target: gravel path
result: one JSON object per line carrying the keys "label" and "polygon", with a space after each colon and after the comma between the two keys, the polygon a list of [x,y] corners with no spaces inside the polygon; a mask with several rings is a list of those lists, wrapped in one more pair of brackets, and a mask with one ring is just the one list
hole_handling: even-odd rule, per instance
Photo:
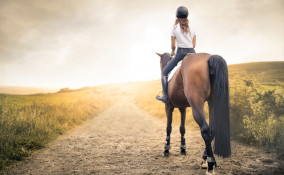
{"label": "gravel path", "polygon": [[[163,156],[163,149],[165,141],[166,129],[166,123],[151,116],[132,103],[125,101],[116,104],[84,124],[60,137],[51,143],[45,148],[38,151],[32,156],[24,161],[11,167],[7,174],[34,174],[38,175],[51,174],[205,174],[205,170],[200,169],[201,155],[204,148],[204,143],[200,135],[200,131],[187,128],[186,134],[187,156],[180,155],[180,141],[179,126],[173,125],[173,129],[171,139],[171,154],[168,158]],[[253,147],[243,145],[236,142],[232,142],[232,157],[227,159],[216,158],[218,166],[215,170],[216,174],[284,174],[284,166],[283,161],[278,161],[273,153],[266,153]]]}

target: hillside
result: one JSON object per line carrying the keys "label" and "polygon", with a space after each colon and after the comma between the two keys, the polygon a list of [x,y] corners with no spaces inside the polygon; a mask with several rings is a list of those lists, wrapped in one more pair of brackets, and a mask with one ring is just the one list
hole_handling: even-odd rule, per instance
{"label": "hillside", "polygon": [[229,78],[231,79],[238,75],[243,76],[253,77],[255,78],[264,85],[272,85],[276,83],[278,82],[276,81],[284,82],[284,61],[280,61],[282,62],[264,62],[246,63],[240,64],[228,65],[229,73]]}
{"label": "hillside", "polygon": [[[264,62],[246,63],[230,65],[228,65],[230,79],[231,79],[237,76],[247,76],[256,78],[264,85],[273,85],[278,82],[276,81],[284,82],[284,61],[280,61],[282,62]],[[10,94],[25,95],[43,93],[51,93],[56,92],[60,89],[50,88],[42,88],[30,87],[4,86],[0,86],[0,94]],[[152,81],[125,83],[114,84],[115,87],[119,87],[123,86],[123,88],[128,87],[139,87],[147,84],[151,86],[152,87],[160,87],[160,80],[156,80]]]}
{"label": "hillside", "polygon": [[52,93],[58,91],[58,89],[52,88],[45,88],[29,87],[13,86],[0,86],[0,94],[11,94],[24,95],[40,93]]}

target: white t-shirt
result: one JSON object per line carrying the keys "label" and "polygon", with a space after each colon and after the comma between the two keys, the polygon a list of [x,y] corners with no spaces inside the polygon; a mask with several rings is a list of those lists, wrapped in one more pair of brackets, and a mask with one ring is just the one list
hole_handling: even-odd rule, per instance
{"label": "white t-shirt", "polygon": [[182,33],[181,31],[180,24],[176,24],[178,25],[174,25],[171,31],[171,36],[175,36],[175,37],[177,44],[178,48],[193,48],[193,39],[196,34],[194,28],[191,26],[189,26],[190,32],[186,34]]}

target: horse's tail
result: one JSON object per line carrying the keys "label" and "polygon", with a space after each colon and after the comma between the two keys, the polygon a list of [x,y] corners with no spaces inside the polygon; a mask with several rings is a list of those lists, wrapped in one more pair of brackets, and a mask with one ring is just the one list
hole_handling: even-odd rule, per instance
{"label": "horse's tail", "polygon": [[230,131],[229,108],[229,100],[228,77],[228,73],[226,61],[222,57],[218,55],[211,55],[208,61],[210,78],[211,88],[211,98],[213,98],[213,107],[214,111],[213,116],[215,139],[214,149],[214,153],[220,156],[224,157],[228,157],[231,155],[230,136]]}

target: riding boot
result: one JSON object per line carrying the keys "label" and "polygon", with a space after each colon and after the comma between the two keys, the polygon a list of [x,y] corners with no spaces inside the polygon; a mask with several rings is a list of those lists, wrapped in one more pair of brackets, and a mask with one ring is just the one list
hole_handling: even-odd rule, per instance
{"label": "riding boot", "polygon": [[161,102],[166,103],[168,99],[168,76],[166,76],[162,75],[161,79],[163,91],[163,96],[161,97],[157,95],[156,98],[158,100],[163,101]]}

